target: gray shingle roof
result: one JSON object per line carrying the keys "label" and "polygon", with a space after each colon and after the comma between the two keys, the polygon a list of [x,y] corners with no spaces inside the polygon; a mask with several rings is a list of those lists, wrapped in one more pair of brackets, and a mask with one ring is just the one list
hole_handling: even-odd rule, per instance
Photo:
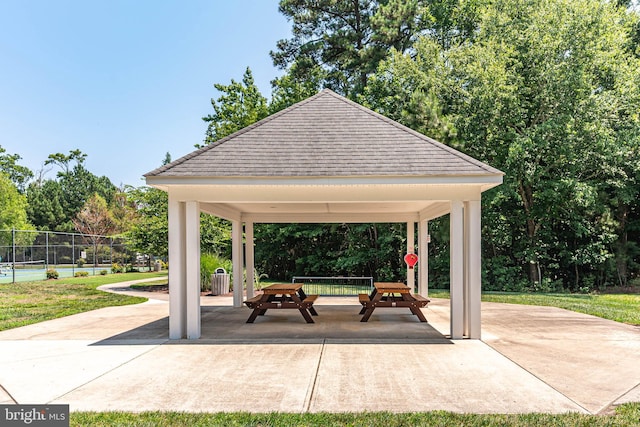
{"label": "gray shingle roof", "polygon": [[145,174],[148,177],[319,177],[398,176],[403,177],[469,175],[473,176],[502,174],[502,172],[347,99],[326,89],[311,97],[203,148],[193,152],[169,164]]}

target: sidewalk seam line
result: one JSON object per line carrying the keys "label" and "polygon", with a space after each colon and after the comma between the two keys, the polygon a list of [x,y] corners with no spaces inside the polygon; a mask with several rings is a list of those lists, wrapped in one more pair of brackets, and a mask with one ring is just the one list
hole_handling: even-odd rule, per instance
{"label": "sidewalk seam line", "polygon": [[307,404],[305,410],[306,413],[308,413],[310,409],[315,392],[316,384],[317,384],[318,376],[319,371],[325,348],[326,338],[323,338],[321,349],[316,368],[314,375],[313,382],[311,386],[311,390]]}
{"label": "sidewalk seam line", "polygon": [[637,383],[623,393],[612,400],[606,405],[597,412],[596,414],[600,414],[605,413],[611,408],[618,405],[614,404],[620,399],[628,394],[635,389],[639,387],[640,387],[640,383]]}
{"label": "sidewalk seam line", "polygon": [[2,385],[0,383],[0,388],[6,393],[15,404],[18,404],[17,400],[13,397],[11,393]]}
{"label": "sidewalk seam line", "polygon": [[163,345],[167,344],[168,340],[167,340],[162,343],[155,345],[147,351],[143,352],[132,358],[127,360],[112,368],[77,386],[65,392],[59,396],[46,403],[50,403],[56,400],[61,400],[65,396],[77,390],[82,387],[95,381],[131,362],[145,355]]}
{"label": "sidewalk seam line", "polygon": [[482,342],[494,351],[513,363],[520,368],[538,380],[546,385],[550,388],[566,398],[582,409],[588,414],[594,415],[594,413],[575,400],[559,390],[555,387],[532,372],[508,356],[504,354],[492,346],[488,343],[484,341],[480,340]]}

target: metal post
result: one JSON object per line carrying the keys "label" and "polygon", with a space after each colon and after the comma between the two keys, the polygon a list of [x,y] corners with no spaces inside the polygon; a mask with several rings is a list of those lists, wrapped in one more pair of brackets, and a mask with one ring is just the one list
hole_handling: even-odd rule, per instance
{"label": "metal post", "polygon": [[16,249],[15,234],[15,228],[12,228],[12,280],[14,284],[16,282],[15,269],[16,265],[15,264]]}
{"label": "metal post", "polygon": [[97,262],[97,247],[95,237],[94,238],[94,250],[93,257],[94,255],[93,262],[93,273],[94,277],[96,275],[95,270]]}
{"label": "metal post", "polygon": [[75,277],[75,238],[75,234],[72,233],[72,277]]}
{"label": "metal post", "polygon": [[45,232],[45,244],[46,252],[45,267],[45,271],[48,270],[49,266],[48,262],[49,260],[49,233],[47,232]]}

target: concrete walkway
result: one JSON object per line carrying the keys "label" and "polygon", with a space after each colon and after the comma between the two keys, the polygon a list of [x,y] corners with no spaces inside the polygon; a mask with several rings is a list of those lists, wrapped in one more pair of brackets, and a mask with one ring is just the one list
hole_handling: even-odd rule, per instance
{"label": "concrete walkway", "polygon": [[[449,340],[448,300],[434,299],[424,311],[429,323],[420,323],[408,310],[378,309],[367,323],[359,322],[357,298],[319,298],[316,307],[319,314],[315,324],[306,324],[296,310],[272,310],[252,324],[245,324],[251,310],[231,307],[231,296],[202,296],[202,339],[195,341],[168,341],[167,294],[143,292],[150,302],[133,306],[111,307],[0,332],[0,403],[68,403],[73,411],[145,410],[286,412],[419,411],[440,410],[480,413],[565,412],[600,413],[622,402],[640,401],[640,328],[555,308],[483,303],[483,341]],[[110,287],[116,291],[138,294],[121,284]]]}

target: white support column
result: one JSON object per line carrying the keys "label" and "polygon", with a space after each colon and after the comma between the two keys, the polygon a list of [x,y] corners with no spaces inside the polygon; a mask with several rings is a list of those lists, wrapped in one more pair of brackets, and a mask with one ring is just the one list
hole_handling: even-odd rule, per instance
{"label": "white support column", "polygon": [[186,201],[185,206],[185,254],[186,276],[186,304],[187,312],[186,339],[200,339],[201,331],[200,296],[201,292],[200,275],[200,214],[199,203],[196,201]]}
{"label": "white support column", "polygon": [[[407,254],[415,253],[415,226],[414,222],[407,222]],[[407,286],[411,289],[411,293],[415,293],[415,268],[410,268],[407,264]]]}
{"label": "white support column", "polygon": [[173,340],[180,339],[186,337],[186,276],[185,253],[185,208],[184,203],[177,201],[169,192],[168,199],[168,236],[169,282],[170,286],[169,297],[169,338]]}
{"label": "white support column", "polygon": [[463,338],[464,328],[464,224],[463,205],[462,201],[452,199],[450,213],[450,331],[452,339],[459,339]]}
{"label": "white support column", "polygon": [[418,223],[418,241],[419,259],[418,270],[419,274],[418,289],[418,293],[424,296],[428,296],[428,238],[429,240],[428,231],[428,221],[423,220]]}
{"label": "white support column", "polygon": [[466,252],[465,257],[465,270],[466,288],[465,292],[466,296],[465,332],[468,337],[472,339],[481,339],[481,202],[477,200],[465,202],[465,248]]}
{"label": "white support column", "polygon": [[243,255],[242,228],[242,222],[237,220],[232,220],[232,253],[233,275],[233,303],[234,307],[241,307],[243,302],[243,264],[244,266]]}
{"label": "white support column", "polygon": [[469,302],[468,291],[469,272],[467,268],[468,264],[467,263],[469,253],[468,236],[469,238],[468,227],[468,216],[467,203],[466,200],[463,204],[463,276],[463,335],[468,338],[468,326],[469,322],[468,315],[468,306]]}
{"label": "white support column", "polygon": [[245,222],[245,234],[246,278],[246,286],[247,298],[252,298],[254,295],[254,273],[255,269],[254,244],[254,222]]}

